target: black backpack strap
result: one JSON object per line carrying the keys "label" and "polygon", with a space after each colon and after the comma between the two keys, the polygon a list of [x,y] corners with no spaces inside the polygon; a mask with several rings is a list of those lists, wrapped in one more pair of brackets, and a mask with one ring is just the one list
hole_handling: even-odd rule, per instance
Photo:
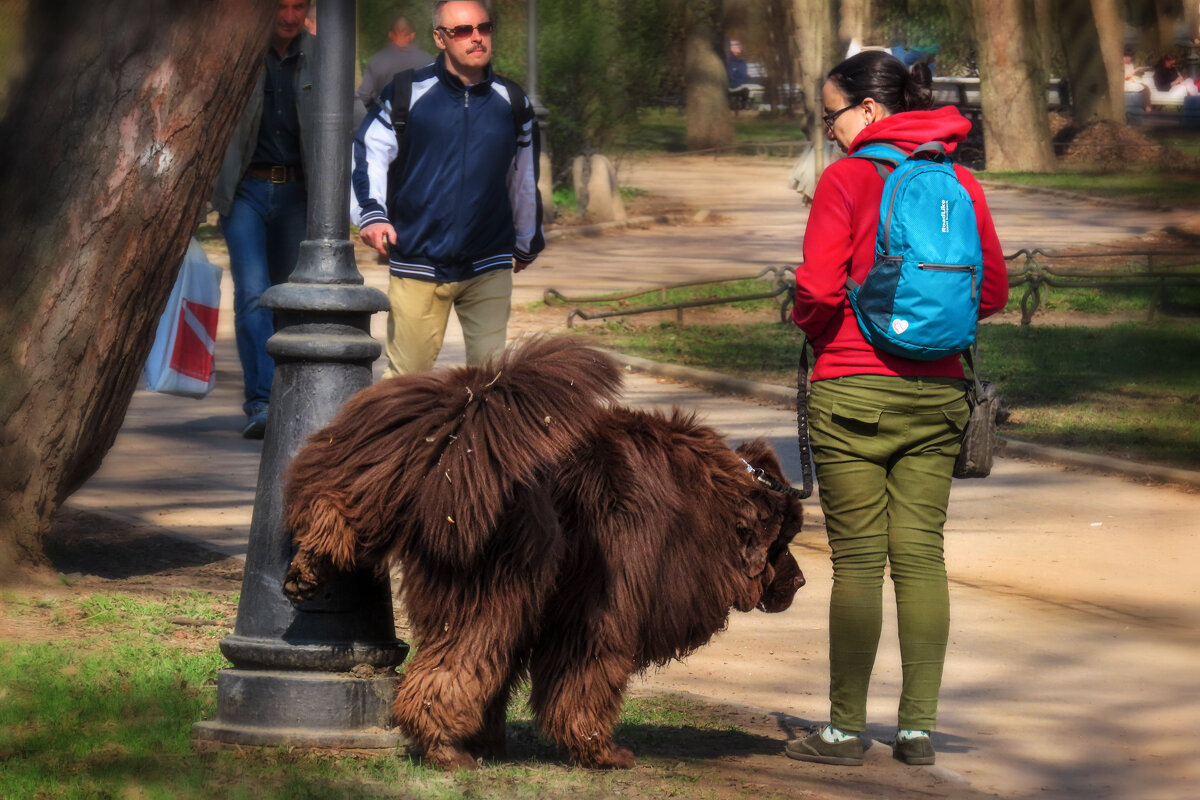
{"label": "black backpack strap", "polygon": [[403,142],[412,94],[412,78],[414,73],[414,69],[407,69],[395,74],[392,80],[393,88],[391,108],[391,123],[397,137],[398,142]]}
{"label": "black backpack strap", "polygon": [[512,110],[514,129],[514,137],[519,143],[524,125],[534,117],[533,110],[522,87],[516,82],[504,76],[497,74],[493,79],[499,82],[506,88]]}
{"label": "black backpack strap", "polygon": [[810,497],[813,490],[813,466],[807,408],[810,384],[809,377],[809,352],[811,346],[806,335],[802,344],[797,376],[797,428],[798,442],[801,461],[802,481],[803,488],[799,495],[801,499]]}
{"label": "black backpack strap", "polygon": [[405,154],[405,134],[411,101],[414,69],[407,69],[395,74],[392,80],[392,92],[390,121],[397,140],[397,154],[388,167],[388,181],[387,196],[389,219],[392,211],[390,205],[393,194],[397,187]]}

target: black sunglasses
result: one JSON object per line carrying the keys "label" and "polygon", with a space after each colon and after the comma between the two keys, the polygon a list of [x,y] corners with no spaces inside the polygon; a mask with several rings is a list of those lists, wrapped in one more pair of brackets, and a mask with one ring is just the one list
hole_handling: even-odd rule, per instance
{"label": "black sunglasses", "polygon": [[822,116],[822,120],[826,128],[831,130],[834,123],[839,116],[845,112],[854,108],[862,103],[855,103],[833,112],[828,113]]}
{"label": "black sunglasses", "polygon": [[449,28],[442,26],[438,26],[437,30],[450,38],[459,39],[467,37],[471,35],[473,31],[478,30],[479,34],[485,36],[489,35],[493,32],[494,22],[488,21],[475,26],[463,24]]}

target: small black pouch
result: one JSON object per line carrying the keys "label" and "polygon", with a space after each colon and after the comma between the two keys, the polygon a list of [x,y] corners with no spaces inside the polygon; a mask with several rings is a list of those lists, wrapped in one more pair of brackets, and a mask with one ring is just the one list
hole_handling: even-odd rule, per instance
{"label": "small black pouch", "polygon": [[982,478],[990,475],[997,446],[997,424],[1001,403],[993,383],[988,381],[981,381],[970,353],[968,350],[964,355],[972,374],[967,386],[967,399],[971,413],[965,428],[960,453],[956,461],[953,473],[954,478]]}

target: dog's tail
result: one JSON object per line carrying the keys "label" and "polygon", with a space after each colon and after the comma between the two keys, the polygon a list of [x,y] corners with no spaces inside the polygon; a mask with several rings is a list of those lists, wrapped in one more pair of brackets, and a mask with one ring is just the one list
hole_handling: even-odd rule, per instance
{"label": "dog's tail", "polygon": [[382,381],[353,396],[331,423],[314,435],[292,462],[285,491],[286,519],[299,546],[327,554],[338,568],[380,563],[390,552],[407,549],[419,535],[422,549],[452,564],[465,564],[479,557],[517,485],[530,483],[570,453],[595,425],[599,415],[621,389],[621,374],[616,364],[602,353],[564,338],[534,337],[507,350],[483,366],[445,369]]}

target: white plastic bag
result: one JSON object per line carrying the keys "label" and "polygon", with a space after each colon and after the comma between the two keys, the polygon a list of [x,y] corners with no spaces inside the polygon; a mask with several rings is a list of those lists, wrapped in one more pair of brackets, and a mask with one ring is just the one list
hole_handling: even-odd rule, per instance
{"label": "white plastic bag", "polygon": [[144,369],[144,386],[150,391],[197,398],[205,397],[215,385],[214,351],[220,295],[221,269],[210,263],[198,241],[193,236],[165,310],[159,322],[154,343]]}

